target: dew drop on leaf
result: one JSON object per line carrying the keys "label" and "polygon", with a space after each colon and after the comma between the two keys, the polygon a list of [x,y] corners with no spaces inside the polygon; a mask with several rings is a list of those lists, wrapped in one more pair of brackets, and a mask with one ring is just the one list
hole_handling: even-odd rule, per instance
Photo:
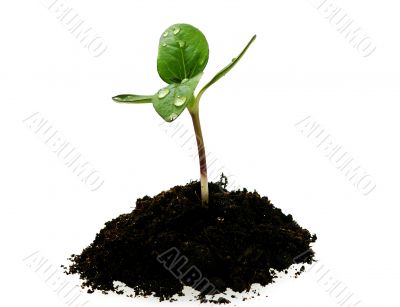
{"label": "dew drop on leaf", "polygon": [[180,48],[183,48],[185,46],[185,42],[180,40],[178,42]]}
{"label": "dew drop on leaf", "polygon": [[162,46],[165,47],[168,45],[166,43],[162,43]]}
{"label": "dew drop on leaf", "polygon": [[182,84],[187,82],[188,80],[188,78],[184,78],[181,82]]}
{"label": "dew drop on leaf", "polygon": [[186,101],[187,97],[186,99],[186,96],[177,96],[174,102],[174,105],[178,107],[183,105]]}
{"label": "dew drop on leaf", "polygon": [[167,31],[163,33],[163,37],[167,37],[168,35],[168,31]]}
{"label": "dew drop on leaf", "polygon": [[180,28],[179,27],[175,27],[173,30],[173,34],[175,35],[179,33],[180,32]]}
{"label": "dew drop on leaf", "polygon": [[158,98],[162,99],[162,98],[166,97],[169,93],[170,92],[168,88],[162,88],[164,89],[160,89],[158,93]]}
{"label": "dew drop on leaf", "polygon": [[169,117],[170,122],[171,121],[175,120],[178,116],[176,113],[172,113]]}

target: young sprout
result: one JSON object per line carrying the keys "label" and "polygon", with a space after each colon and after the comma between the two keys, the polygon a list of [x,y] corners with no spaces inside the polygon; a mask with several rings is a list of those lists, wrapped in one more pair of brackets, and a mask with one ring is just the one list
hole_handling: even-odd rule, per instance
{"label": "young sprout", "polygon": [[208,203],[209,196],[208,187],[206,154],[200,121],[199,114],[199,103],[202,96],[207,89],[221,78],[235,66],[256,38],[255,34],[247,45],[237,57],[233,58],[231,62],[219,72],[195,95],[194,92],[201,78],[208,61],[209,55],[209,50],[207,40],[201,31],[194,27],[188,24],[175,24],[166,29],[160,37],[157,62],[157,68],[159,75],[168,85],[162,88],[153,95],[144,95],[124,94],[113,97],[113,100],[119,103],[152,103],[156,111],[165,121],[169,122],[173,121],[187,108],[191,116],[195,133],[198,149],[200,169],[201,198],[203,204]]}

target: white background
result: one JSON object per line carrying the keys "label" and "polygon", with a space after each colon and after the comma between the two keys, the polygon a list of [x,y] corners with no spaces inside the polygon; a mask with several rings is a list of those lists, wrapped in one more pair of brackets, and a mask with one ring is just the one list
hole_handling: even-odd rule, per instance
{"label": "white background", "polygon": [[[201,115],[207,150],[215,156],[226,172],[235,177],[238,185],[268,196],[272,202],[318,236],[315,248],[319,261],[362,302],[358,306],[398,306],[399,247],[398,243],[399,183],[399,89],[400,59],[398,5],[396,1],[335,1],[369,35],[377,49],[368,58],[352,47],[313,3],[304,0],[298,1],[72,1],[64,2],[72,8],[101,36],[108,48],[101,57],[93,57],[46,6],[49,1],[5,1],[0,8],[1,46],[0,50],[1,126],[1,282],[1,306],[65,306],[64,302],[39,275],[27,267],[23,259],[36,251],[57,267],[72,253],[78,253],[93,240],[106,221],[132,209],[136,199],[197,178],[198,166],[190,153],[160,127],[161,120],[150,105],[116,105],[109,97],[121,93],[152,94],[164,85],[156,71],[158,37],[167,26],[180,22],[191,23],[203,31],[210,45],[210,59],[201,85],[234,57],[255,32],[259,37],[241,62],[223,79],[206,92],[201,103]],[[365,197],[294,124],[310,115],[333,136],[376,181],[376,189]],[[244,302],[234,301],[238,306],[339,306],[311,271],[296,279],[284,278],[263,291],[264,297]],[[22,120],[39,111],[102,175],[105,184],[93,193]],[[132,299],[122,296],[82,293],[89,306],[114,306],[155,305],[156,299]],[[191,129],[189,117],[186,112],[177,120]],[[198,305],[183,299],[177,306]],[[73,283],[79,282],[73,277],[64,277]]]}

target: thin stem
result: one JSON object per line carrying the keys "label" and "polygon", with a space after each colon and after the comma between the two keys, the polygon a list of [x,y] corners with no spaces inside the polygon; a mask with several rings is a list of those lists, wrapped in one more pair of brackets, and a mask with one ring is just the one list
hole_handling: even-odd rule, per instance
{"label": "thin stem", "polygon": [[198,104],[197,107],[189,110],[192,120],[194,128],[198,149],[199,160],[200,168],[200,174],[201,194],[202,204],[208,203],[209,197],[208,185],[207,168],[206,155],[204,143],[202,133],[199,115]]}

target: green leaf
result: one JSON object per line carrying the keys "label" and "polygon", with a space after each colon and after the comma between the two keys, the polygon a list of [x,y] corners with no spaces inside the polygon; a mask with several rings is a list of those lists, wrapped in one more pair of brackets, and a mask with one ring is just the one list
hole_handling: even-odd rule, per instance
{"label": "green leaf", "polygon": [[256,39],[256,35],[254,35],[251,39],[246,46],[237,57],[232,59],[231,63],[230,63],[215,75],[199,92],[197,96],[196,101],[192,102],[192,104],[188,106],[193,108],[193,104],[197,104],[203,94],[209,87],[215,83],[229,72],[240,60],[254,41]]}
{"label": "green leaf", "polygon": [[177,118],[181,114],[188,104],[195,100],[194,95],[194,91],[202,75],[202,72],[196,76],[192,78],[188,79],[184,79],[181,83],[175,83],[171,84],[166,87],[159,90],[152,98],[153,105],[157,113],[167,122],[171,122]]}
{"label": "green leaf", "polygon": [[112,97],[113,100],[119,103],[151,103],[152,101],[152,97],[154,96],[148,96],[129,94],[122,94],[120,95],[119,95]]}
{"label": "green leaf", "polygon": [[188,24],[175,24],[170,27],[160,36],[159,47],[157,62],[157,66],[158,72],[162,80],[169,84],[178,83],[183,82],[181,80],[193,78],[203,71],[207,64],[209,55],[208,43],[202,32],[196,28]]}

